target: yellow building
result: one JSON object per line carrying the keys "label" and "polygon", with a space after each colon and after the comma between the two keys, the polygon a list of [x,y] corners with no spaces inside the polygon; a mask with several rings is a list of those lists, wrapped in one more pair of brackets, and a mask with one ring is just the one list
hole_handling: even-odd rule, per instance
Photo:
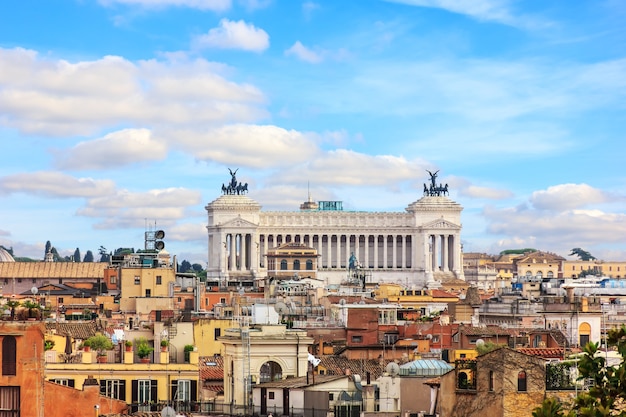
{"label": "yellow building", "polygon": [[126,256],[124,260],[119,266],[120,288],[120,312],[132,312],[138,314],[148,314],[152,311],[159,310],[173,310],[172,289],[175,283],[175,268],[170,261],[169,254],[161,252],[157,253],[145,251],[147,253],[135,253]]}
{"label": "yellow building", "polygon": [[228,319],[224,318],[201,318],[194,321],[194,339],[196,342],[198,349],[199,356],[203,357],[206,356],[224,355],[224,344],[218,339],[224,334],[226,330],[235,326],[235,322],[232,318]]}

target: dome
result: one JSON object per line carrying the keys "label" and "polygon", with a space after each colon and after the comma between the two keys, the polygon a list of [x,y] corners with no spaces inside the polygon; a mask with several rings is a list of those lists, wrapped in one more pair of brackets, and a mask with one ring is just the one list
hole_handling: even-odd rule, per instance
{"label": "dome", "polygon": [[11,255],[11,254],[2,247],[0,245],[0,262],[15,262],[14,258]]}

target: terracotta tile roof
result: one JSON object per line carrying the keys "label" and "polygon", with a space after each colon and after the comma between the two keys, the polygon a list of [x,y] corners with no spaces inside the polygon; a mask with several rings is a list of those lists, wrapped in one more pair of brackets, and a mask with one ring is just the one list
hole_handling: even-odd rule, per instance
{"label": "terracotta tile roof", "polygon": [[74,339],[84,340],[96,334],[97,328],[95,322],[61,322],[59,323],[46,323],[46,331],[49,333],[56,334],[62,336],[68,336],[68,335]]}
{"label": "terracotta tile roof", "polygon": [[355,374],[359,375],[364,379],[367,372],[370,372],[371,379],[375,379],[381,376],[384,371],[385,367],[390,361],[386,360],[381,362],[377,359],[368,359],[364,360],[358,359],[349,359],[345,356],[331,355],[326,355],[319,357],[320,361],[318,368],[321,367],[327,370],[328,374],[340,375],[344,375],[347,369],[349,369],[351,374]]}
{"label": "terracotta tile roof", "polygon": [[449,298],[458,299],[458,296],[451,293],[447,291],[436,289],[430,289],[432,290],[428,290],[428,292],[432,297],[441,298]]}
{"label": "terracotta tile roof", "polygon": [[98,262],[4,262],[0,262],[0,279],[6,279],[19,278],[23,279],[42,278],[65,278],[88,279],[104,278],[104,270],[108,267],[108,263]]}
{"label": "terracotta tile roof", "polygon": [[203,389],[214,392],[219,395],[223,395],[224,393],[224,386],[222,385],[205,385],[204,384]]}
{"label": "terracotta tile roof", "polygon": [[533,356],[537,356],[546,359],[556,359],[554,358],[562,359],[564,356],[564,348],[517,348],[516,350],[523,353]]}
{"label": "terracotta tile roof", "polygon": [[224,376],[224,365],[222,356],[204,356],[199,358],[199,369],[200,379],[203,381],[218,381],[223,380]]}

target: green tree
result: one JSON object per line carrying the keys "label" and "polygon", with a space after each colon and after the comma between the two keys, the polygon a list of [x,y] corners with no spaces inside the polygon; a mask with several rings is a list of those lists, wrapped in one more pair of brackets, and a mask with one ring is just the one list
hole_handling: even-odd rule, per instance
{"label": "green tree", "polygon": [[589,252],[577,247],[578,248],[575,248],[571,249],[570,256],[576,255],[581,259],[579,260],[585,261],[596,260],[596,258],[592,255]]}
{"label": "green tree", "polygon": [[100,246],[98,252],[100,256],[100,262],[109,262],[110,260],[110,255],[107,250],[104,246]]}
{"label": "green tree", "polygon": [[183,260],[180,265],[179,268],[179,272],[184,273],[189,272],[192,266],[190,262],[186,260]]}
{"label": "green tree", "polygon": [[83,261],[84,262],[94,262],[94,256],[92,251],[90,250],[88,250],[85,255]]}
{"label": "green tree", "polygon": [[477,342],[476,347],[476,349],[479,355],[483,355],[484,354],[500,348],[508,345],[504,344],[499,344],[492,342],[488,341],[483,343],[478,344]]}
{"label": "green tree", "polygon": [[545,399],[540,407],[536,408],[532,413],[532,417],[565,417],[574,416],[573,412],[564,410],[562,405],[558,399],[551,397]]}
{"label": "green tree", "polygon": [[48,240],[45,245],[44,260],[45,258],[45,257],[51,250],[52,246],[50,241]]}
{"label": "green tree", "polygon": [[76,262],[81,262],[81,254],[79,248],[76,248],[76,249],[73,256],[73,261]]}

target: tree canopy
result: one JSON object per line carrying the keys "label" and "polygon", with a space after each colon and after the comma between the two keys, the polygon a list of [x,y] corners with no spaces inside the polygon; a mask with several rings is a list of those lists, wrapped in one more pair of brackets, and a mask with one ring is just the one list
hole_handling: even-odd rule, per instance
{"label": "tree canopy", "polygon": [[537,250],[533,248],[524,248],[522,249],[512,249],[504,250],[500,252],[500,255],[517,254],[523,254],[528,253],[537,252]]}
{"label": "tree canopy", "polygon": [[595,257],[589,253],[589,252],[577,247],[578,248],[575,248],[571,249],[570,256],[576,255],[581,259],[579,260],[585,261],[596,260],[596,257]]}

